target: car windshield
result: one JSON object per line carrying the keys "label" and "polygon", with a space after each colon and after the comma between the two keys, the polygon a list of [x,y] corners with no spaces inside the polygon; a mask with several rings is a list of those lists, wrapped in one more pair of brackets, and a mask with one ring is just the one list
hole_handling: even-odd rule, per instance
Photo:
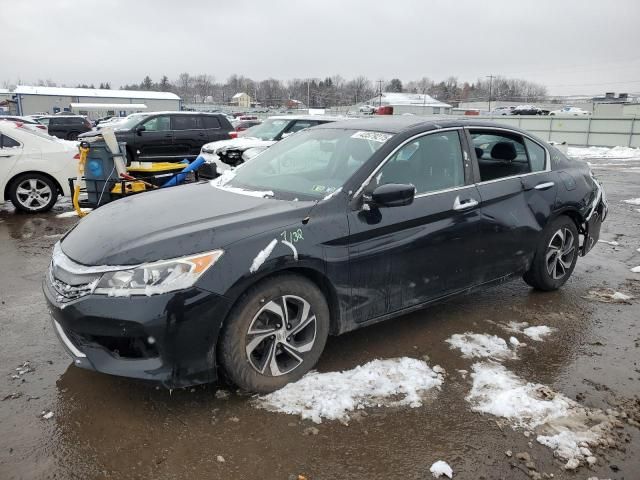
{"label": "car windshield", "polygon": [[268,119],[260,124],[246,130],[241,136],[246,137],[257,138],[261,140],[270,141],[275,139],[286,127],[290,123],[290,119]]}
{"label": "car windshield", "polygon": [[274,197],[291,200],[296,198],[307,199],[322,198],[337,191],[392,135],[388,133],[342,129],[319,128],[301,131],[271,147],[229,175],[221,178],[217,184],[223,188],[229,187],[256,192],[264,192],[264,196],[269,196],[266,192],[273,192]]}
{"label": "car windshield", "polygon": [[141,120],[149,115],[148,113],[138,113],[136,114],[132,114],[127,117],[120,123],[118,123],[117,128],[120,130],[128,130],[132,128],[140,122]]}

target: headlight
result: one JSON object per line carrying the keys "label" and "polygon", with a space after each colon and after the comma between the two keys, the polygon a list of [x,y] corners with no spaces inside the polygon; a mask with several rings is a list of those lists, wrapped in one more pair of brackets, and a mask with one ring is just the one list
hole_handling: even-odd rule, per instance
{"label": "headlight", "polygon": [[113,296],[148,295],[160,294],[188,288],[192,286],[204,272],[214,265],[223,254],[223,250],[216,250],[210,252],[174,259],[144,264],[134,268],[107,272],[103,275],[93,293]]}

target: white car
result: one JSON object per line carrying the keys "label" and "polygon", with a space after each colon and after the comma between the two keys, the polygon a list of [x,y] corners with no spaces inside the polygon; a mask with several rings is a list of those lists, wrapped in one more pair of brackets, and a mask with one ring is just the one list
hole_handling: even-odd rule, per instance
{"label": "white car", "polygon": [[548,115],[555,115],[576,116],[586,116],[591,115],[591,112],[582,109],[577,107],[566,106],[561,109],[552,111]]}
{"label": "white car", "polygon": [[71,196],[68,179],[77,175],[77,161],[74,157],[78,152],[76,142],[66,141],[51,136],[38,129],[28,128],[25,124],[0,120],[0,192],[4,192],[4,196],[0,198],[0,203],[9,199],[18,210],[33,213],[43,212],[51,209],[60,195]]}
{"label": "white car", "polygon": [[346,119],[342,117],[334,117],[318,115],[289,115],[270,117],[260,124],[239,133],[237,138],[213,142],[203,145],[200,155],[204,158],[206,162],[215,165],[217,174],[219,174],[249,160],[278,141],[298,131],[321,124]]}

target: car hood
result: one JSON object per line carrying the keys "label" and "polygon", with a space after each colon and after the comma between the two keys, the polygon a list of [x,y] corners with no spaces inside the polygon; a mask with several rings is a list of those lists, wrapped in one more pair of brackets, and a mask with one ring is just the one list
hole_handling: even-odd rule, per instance
{"label": "car hood", "polygon": [[203,150],[207,150],[215,154],[222,153],[229,150],[235,150],[244,151],[250,148],[259,147],[268,147],[277,142],[273,141],[269,141],[248,137],[241,137],[239,138],[219,141],[206,144],[202,147]]}
{"label": "car hood", "polygon": [[71,260],[84,265],[134,265],[146,262],[179,257],[224,247],[233,242],[301,221],[316,203],[312,201],[286,201],[262,198],[224,190],[207,182],[202,182],[140,194],[115,201],[97,209],[82,219],[61,241],[61,249]]}

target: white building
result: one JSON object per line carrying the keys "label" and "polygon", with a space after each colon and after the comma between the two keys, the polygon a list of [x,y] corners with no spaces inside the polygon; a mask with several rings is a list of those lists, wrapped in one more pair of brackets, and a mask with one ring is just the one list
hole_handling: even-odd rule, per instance
{"label": "white building", "polygon": [[252,103],[252,99],[246,92],[240,92],[233,95],[229,103],[230,105],[245,108],[251,107]]}
{"label": "white building", "polygon": [[82,114],[94,118],[110,115],[123,116],[140,111],[150,112],[157,111],[168,111],[181,110],[181,98],[170,92],[139,91],[98,89],[49,87],[33,86],[17,86],[13,93],[13,97],[17,103],[18,115],[29,115],[43,112],[50,114],[66,111]]}
{"label": "white building", "polygon": [[418,115],[451,114],[451,105],[439,101],[426,94],[400,93],[394,92],[383,92],[381,96],[379,95],[371,99],[366,103],[373,106],[392,106],[394,115],[408,113]]}

